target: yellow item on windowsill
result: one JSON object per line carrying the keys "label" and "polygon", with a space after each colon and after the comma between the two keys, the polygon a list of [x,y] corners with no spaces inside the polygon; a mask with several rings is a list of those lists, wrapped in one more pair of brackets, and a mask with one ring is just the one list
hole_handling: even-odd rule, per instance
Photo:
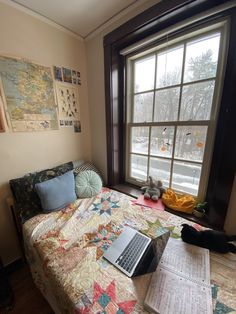
{"label": "yellow item on windowsill", "polygon": [[167,189],[167,190],[162,196],[162,201],[167,207],[176,211],[184,212],[190,214],[192,213],[194,208],[196,205],[196,201],[193,196],[187,195],[182,195],[178,196],[172,189]]}

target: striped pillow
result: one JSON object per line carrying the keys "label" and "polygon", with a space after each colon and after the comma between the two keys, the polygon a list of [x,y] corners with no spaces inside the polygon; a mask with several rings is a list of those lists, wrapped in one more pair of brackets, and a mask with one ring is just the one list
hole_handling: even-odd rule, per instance
{"label": "striped pillow", "polygon": [[85,171],[91,170],[92,171],[96,172],[99,176],[101,178],[102,182],[104,182],[102,176],[100,172],[92,163],[86,162],[81,165],[75,168],[74,169],[74,175],[77,176],[80,172]]}

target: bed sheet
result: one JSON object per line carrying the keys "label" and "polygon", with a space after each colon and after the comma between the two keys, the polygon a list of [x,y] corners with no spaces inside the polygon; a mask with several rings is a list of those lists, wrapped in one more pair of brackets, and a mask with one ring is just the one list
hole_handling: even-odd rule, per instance
{"label": "bed sheet", "polygon": [[[107,313],[111,314],[148,313],[142,306],[151,276],[150,274],[130,279],[103,258],[103,253],[117,237],[121,233],[124,226],[128,225],[145,233],[151,237],[156,237],[165,227],[171,231],[171,236],[181,241],[180,236],[181,224],[186,222],[201,230],[202,227],[165,211],[161,211],[132,204],[133,198],[107,188],[103,188],[100,194],[92,198],[77,201],[61,211],[37,215],[26,222],[23,226],[23,230],[26,256],[29,263],[34,281],[56,313]],[[211,253],[211,277],[214,311],[216,313],[233,313],[236,308],[236,255],[231,253],[222,255]]]}

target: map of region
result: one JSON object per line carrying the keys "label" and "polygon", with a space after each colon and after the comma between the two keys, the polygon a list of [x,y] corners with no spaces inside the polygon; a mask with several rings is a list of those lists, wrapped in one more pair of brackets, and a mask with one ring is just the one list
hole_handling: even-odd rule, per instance
{"label": "map of region", "polygon": [[51,68],[28,62],[24,60],[5,57],[0,56],[0,77],[2,81],[2,94],[4,94],[7,108],[8,117],[10,121],[13,131],[30,131],[51,130],[58,129],[57,106],[56,108]]}

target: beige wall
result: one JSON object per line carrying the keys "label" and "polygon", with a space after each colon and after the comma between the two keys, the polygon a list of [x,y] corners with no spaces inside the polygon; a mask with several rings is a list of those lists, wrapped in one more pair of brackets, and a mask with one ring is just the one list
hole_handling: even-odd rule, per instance
{"label": "beige wall", "polygon": [[6,205],[5,200],[10,194],[8,183],[9,179],[21,176],[28,172],[46,168],[71,160],[82,159],[91,160],[91,146],[87,89],[86,56],[84,42],[61,30],[5,4],[0,3],[0,54],[5,54],[19,57],[23,57],[37,63],[48,66],[54,65],[65,66],[81,71],[82,84],[79,89],[81,116],[82,133],[74,133],[72,128],[64,129],[53,131],[14,133],[8,130],[4,133],[0,133],[0,255],[6,265],[16,259],[20,254],[19,247],[12,218]]}
{"label": "beige wall", "polygon": [[100,33],[89,40],[86,40],[87,63],[88,77],[88,89],[90,112],[91,134],[92,145],[91,146],[92,161],[102,172],[106,179],[107,171],[107,163],[106,140],[105,94],[104,77],[104,65],[103,42],[103,37],[108,33],[148,8],[159,2],[158,0],[149,0],[144,3],[135,9],[134,9],[112,24],[107,27]]}

